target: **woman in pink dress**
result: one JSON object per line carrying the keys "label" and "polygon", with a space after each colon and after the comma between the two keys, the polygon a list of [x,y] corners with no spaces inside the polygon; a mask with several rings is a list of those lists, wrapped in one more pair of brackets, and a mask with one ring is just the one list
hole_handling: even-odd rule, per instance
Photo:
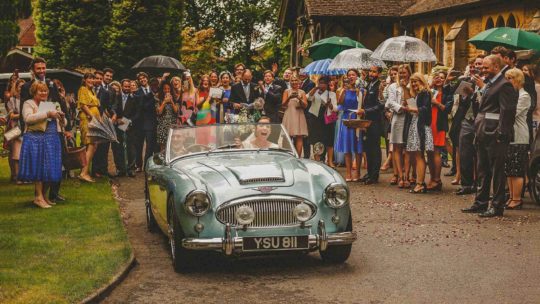
{"label": "woman in pink dress", "polygon": [[286,108],[283,119],[282,124],[288,133],[294,140],[296,150],[299,156],[302,154],[303,140],[308,134],[308,130],[304,110],[308,106],[306,93],[300,89],[300,79],[296,76],[291,77],[291,89],[285,90],[282,100],[283,106]]}

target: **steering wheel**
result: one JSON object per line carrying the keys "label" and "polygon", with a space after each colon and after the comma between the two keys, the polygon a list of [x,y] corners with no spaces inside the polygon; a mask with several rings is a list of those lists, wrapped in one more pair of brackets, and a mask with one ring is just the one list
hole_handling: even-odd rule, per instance
{"label": "steering wheel", "polygon": [[193,144],[187,147],[186,146],[186,151],[191,152],[196,152],[209,151],[211,148],[209,146],[201,144]]}

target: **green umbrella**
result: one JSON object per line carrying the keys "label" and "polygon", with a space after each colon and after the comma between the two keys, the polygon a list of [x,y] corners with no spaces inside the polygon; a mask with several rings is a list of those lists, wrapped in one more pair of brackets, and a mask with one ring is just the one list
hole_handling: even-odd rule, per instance
{"label": "green umbrella", "polygon": [[309,47],[309,57],[313,59],[313,60],[332,59],[338,55],[341,51],[353,48],[364,48],[366,47],[359,42],[346,37],[342,37],[335,36],[323,39],[316,42]]}
{"label": "green umbrella", "polygon": [[480,33],[467,41],[471,43],[479,49],[489,51],[497,46],[504,46],[514,50],[530,50],[540,51],[540,35],[518,29],[506,27],[500,27],[498,28],[493,28]]}

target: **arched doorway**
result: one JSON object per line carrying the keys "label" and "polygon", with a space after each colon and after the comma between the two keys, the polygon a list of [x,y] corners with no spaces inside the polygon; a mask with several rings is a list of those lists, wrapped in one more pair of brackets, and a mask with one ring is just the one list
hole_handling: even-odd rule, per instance
{"label": "arched doorway", "polygon": [[516,20],[513,14],[510,14],[507,20],[506,25],[508,27],[515,28],[517,27]]}
{"label": "arched doorway", "polygon": [[[426,44],[430,44],[429,43],[428,29],[426,27],[423,31],[422,35],[422,39]],[[422,73],[427,74],[428,70],[428,63],[422,63]]]}
{"label": "arched doorway", "polygon": [[444,63],[444,31],[442,27],[443,26],[439,26],[437,33],[437,40],[436,55],[440,63]]}
{"label": "arched doorway", "polygon": [[494,23],[492,18],[490,17],[489,17],[486,22],[485,29],[486,30],[490,30],[488,29],[494,28]]}
{"label": "arched doorway", "polygon": [[496,27],[505,27],[505,23],[503,18],[504,17],[500,16],[497,18],[496,25],[495,23]]}

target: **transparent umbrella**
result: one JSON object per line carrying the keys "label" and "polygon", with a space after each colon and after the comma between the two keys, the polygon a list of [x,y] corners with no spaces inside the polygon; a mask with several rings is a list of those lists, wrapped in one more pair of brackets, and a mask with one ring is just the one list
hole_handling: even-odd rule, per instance
{"label": "transparent umbrella", "polygon": [[437,59],[431,48],[423,41],[417,38],[408,36],[399,36],[390,38],[381,43],[373,53],[372,58],[388,61],[403,62],[435,62]]}
{"label": "transparent umbrella", "polygon": [[356,48],[352,49],[345,50],[338,54],[333,60],[328,69],[331,70],[339,69],[343,70],[354,69],[368,69],[374,66],[385,68],[386,67],[385,63],[381,60],[373,58],[371,56],[373,52],[370,50],[362,48]]}

